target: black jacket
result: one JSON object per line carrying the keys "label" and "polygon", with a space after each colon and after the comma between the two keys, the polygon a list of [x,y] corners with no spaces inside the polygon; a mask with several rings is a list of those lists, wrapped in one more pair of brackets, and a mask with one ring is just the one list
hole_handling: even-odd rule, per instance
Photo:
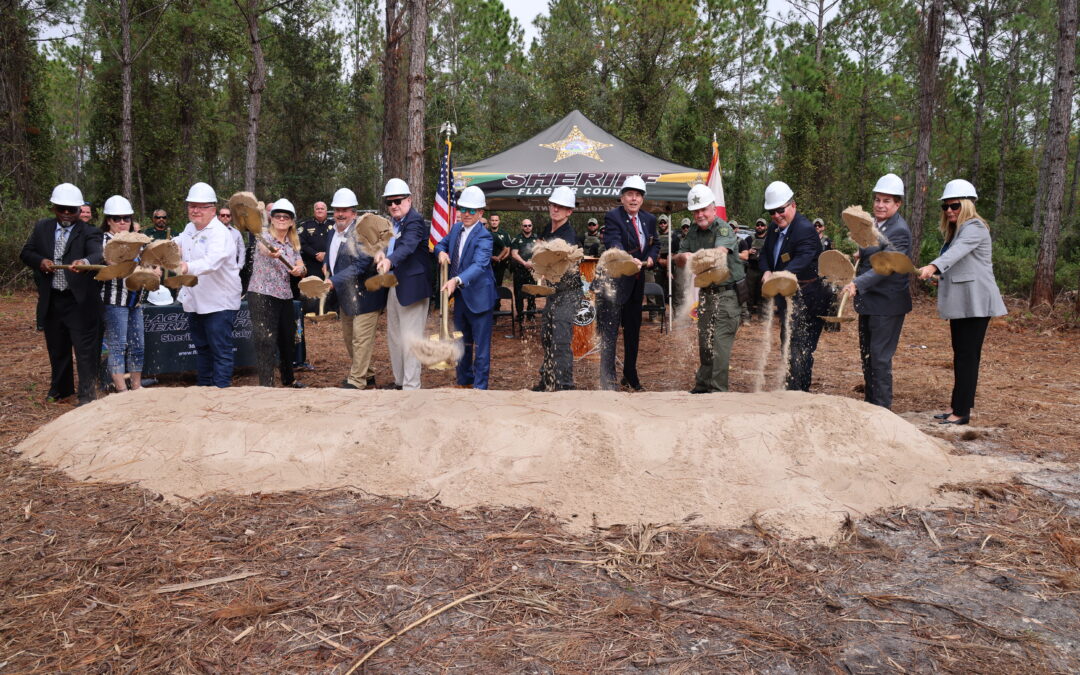
{"label": "black jacket", "polygon": [[[20,258],[33,272],[39,295],[37,307],[38,326],[42,324],[48,306],[53,277],[40,270],[41,261],[48,259],[57,264],[69,264],[85,259],[90,264],[103,264],[103,232],[98,228],[77,220],[69,233],[61,260],[53,260],[57,219],[53,217],[37,221],[21,252]],[[53,273],[66,275],[69,288],[79,305],[100,307],[100,286],[92,274],[60,270]]]}

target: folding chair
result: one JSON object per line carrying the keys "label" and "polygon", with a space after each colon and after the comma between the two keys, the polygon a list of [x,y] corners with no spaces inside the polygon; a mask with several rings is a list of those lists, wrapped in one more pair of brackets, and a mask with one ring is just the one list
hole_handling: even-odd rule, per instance
{"label": "folding chair", "polygon": [[[498,319],[501,317],[507,316],[511,318],[511,325],[512,331],[511,338],[517,338],[516,327],[516,320],[514,298],[512,289],[506,286],[497,286],[497,298],[496,308],[493,314],[493,323],[497,323]],[[503,301],[509,301],[509,310],[502,309]]]}
{"label": "folding chair", "polygon": [[659,312],[661,317],[660,326],[661,333],[670,332],[667,326],[667,313],[663,288],[659,284],[652,282],[646,282],[644,286],[644,293],[645,301],[642,307],[643,313],[648,312]]}

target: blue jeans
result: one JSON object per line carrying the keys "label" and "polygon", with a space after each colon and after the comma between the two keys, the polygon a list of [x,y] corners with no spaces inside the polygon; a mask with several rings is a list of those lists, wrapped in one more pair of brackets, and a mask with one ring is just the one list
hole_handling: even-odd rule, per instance
{"label": "blue jeans", "polygon": [[223,310],[205,314],[187,313],[192,339],[196,348],[197,385],[225,388],[230,386],[234,363],[234,343],[232,335],[237,310]]}
{"label": "blue jeans", "polygon": [[141,373],[144,363],[144,328],[142,306],[130,308],[125,306],[106,305],[104,314],[105,324],[105,344],[108,350],[108,370],[111,375],[118,375],[126,373]]}

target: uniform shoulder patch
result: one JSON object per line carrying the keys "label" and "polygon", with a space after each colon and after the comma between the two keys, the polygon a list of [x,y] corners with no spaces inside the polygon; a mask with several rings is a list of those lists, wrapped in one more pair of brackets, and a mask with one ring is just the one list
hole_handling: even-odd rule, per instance
{"label": "uniform shoulder patch", "polygon": [[718,233],[722,236],[727,236],[731,233],[730,232],[729,228],[725,227],[721,227]]}

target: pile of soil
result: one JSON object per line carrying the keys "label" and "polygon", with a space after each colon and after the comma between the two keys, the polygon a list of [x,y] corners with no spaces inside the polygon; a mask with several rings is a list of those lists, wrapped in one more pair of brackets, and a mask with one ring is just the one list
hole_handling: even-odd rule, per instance
{"label": "pile of soil", "polygon": [[852,399],[792,392],[695,396],[685,393],[557,392],[447,390],[375,391],[263,389],[159,388],[130,393],[124,404],[149,414],[117,414],[112,397],[68,412],[31,435],[17,448],[25,457],[55,465],[79,480],[134,482],[170,498],[194,499],[219,491],[258,493],[356,486],[374,494],[438,498],[449,507],[528,506],[552,512],[577,531],[596,525],[675,522],[698,519],[708,527],[738,527],[754,516],[771,528],[797,536],[832,537],[845,519],[897,505],[943,505],[937,489],[941,484],[1008,478],[1012,463],[986,457],[949,455],[948,446],[886,410]]}

